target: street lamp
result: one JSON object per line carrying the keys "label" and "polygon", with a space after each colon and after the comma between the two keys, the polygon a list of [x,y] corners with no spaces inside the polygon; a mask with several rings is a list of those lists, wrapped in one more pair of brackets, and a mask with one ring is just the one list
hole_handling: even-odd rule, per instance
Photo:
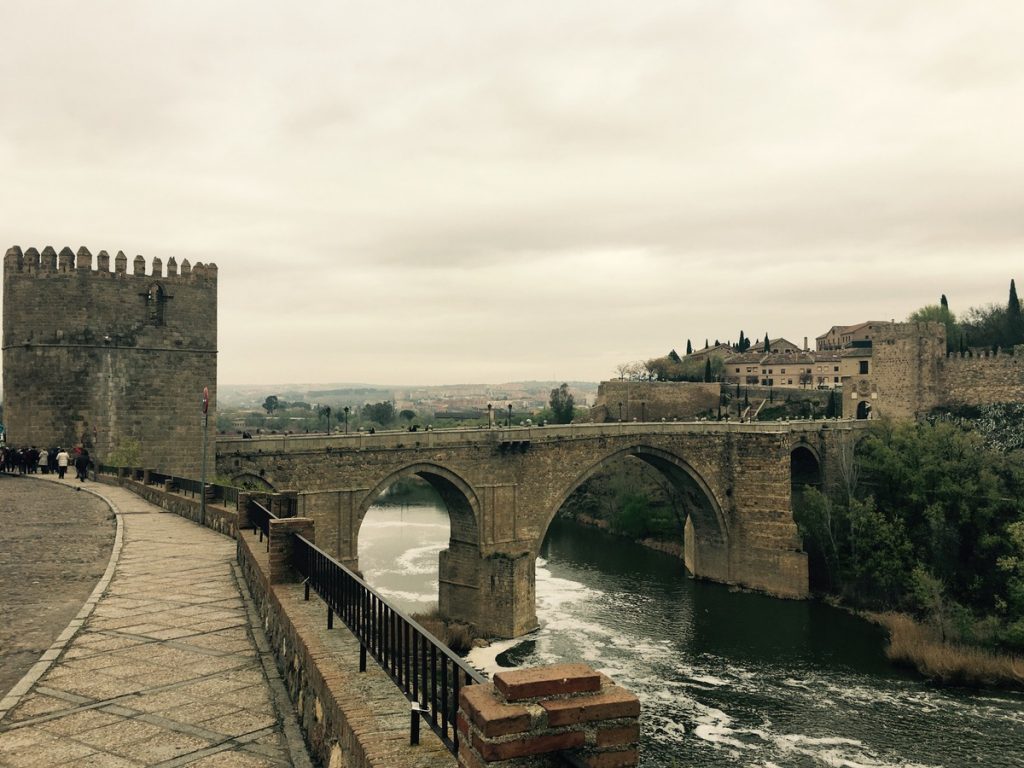
{"label": "street lamp", "polygon": [[510,402],[507,407],[508,411],[507,425],[510,429],[512,418],[512,411],[513,407]]}
{"label": "street lamp", "polygon": [[620,400],[618,403],[618,419],[620,423],[622,420],[622,408],[623,404]]}
{"label": "street lamp", "polygon": [[343,409],[344,415],[345,431],[346,436],[349,432],[348,425],[348,420],[350,409],[350,407],[346,405]]}
{"label": "street lamp", "polygon": [[487,403],[488,423],[488,428],[493,428],[494,424],[493,407],[492,403]]}

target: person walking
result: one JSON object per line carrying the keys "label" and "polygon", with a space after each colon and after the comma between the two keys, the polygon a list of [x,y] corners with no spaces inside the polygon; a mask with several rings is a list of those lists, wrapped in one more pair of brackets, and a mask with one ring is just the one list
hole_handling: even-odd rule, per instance
{"label": "person walking", "polygon": [[70,456],[66,450],[61,447],[58,451],[56,458],[57,471],[59,479],[64,479],[65,474],[70,463]]}
{"label": "person walking", "polygon": [[87,450],[83,448],[75,459],[75,466],[77,473],[78,480],[83,483],[86,479],[88,467],[90,463],[89,454]]}
{"label": "person walking", "polygon": [[38,453],[37,462],[37,470],[39,474],[48,474],[48,455],[46,449],[40,449]]}

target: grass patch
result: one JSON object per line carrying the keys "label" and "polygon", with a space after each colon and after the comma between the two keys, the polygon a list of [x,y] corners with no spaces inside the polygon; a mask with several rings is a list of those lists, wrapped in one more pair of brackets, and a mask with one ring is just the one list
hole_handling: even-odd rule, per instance
{"label": "grass patch", "polygon": [[864,613],[865,617],[887,629],[890,636],[886,654],[890,661],[915,668],[929,679],[948,685],[1024,687],[1024,657],[1010,654],[998,653],[972,646],[942,642],[933,628],[919,623],[905,614],[886,612],[882,613]]}
{"label": "grass patch", "polygon": [[444,643],[453,652],[460,655],[464,655],[473,647],[474,629],[471,625],[462,622],[450,621],[442,617],[436,607],[428,612],[413,614],[411,618]]}

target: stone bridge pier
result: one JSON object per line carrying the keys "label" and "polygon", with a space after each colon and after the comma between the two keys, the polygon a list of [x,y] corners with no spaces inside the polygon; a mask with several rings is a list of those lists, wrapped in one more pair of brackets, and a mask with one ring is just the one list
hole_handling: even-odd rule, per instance
{"label": "stone bridge pier", "polygon": [[854,428],[844,422],[809,422],[795,425],[703,423],[699,424],[614,424],[336,436],[287,436],[218,441],[217,472],[241,480],[251,478],[277,490],[298,490],[299,514],[316,520],[316,544],[352,569],[358,569],[358,534],[364,515],[384,491],[401,478],[415,475],[433,485],[447,506],[451,523],[449,544],[439,557],[439,609],[443,616],[473,624],[480,633],[513,638],[536,628],[535,563],[548,526],[564,502],[586,480],[608,462],[628,455],[644,461],[660,471],[687,499],[688,513],[684,545],[686,567],[695,577],[742,586],[783,597],[802,598],[808,594],[807,560],[791,512],[792,459],[797,453],[824,480],[837,439]]}

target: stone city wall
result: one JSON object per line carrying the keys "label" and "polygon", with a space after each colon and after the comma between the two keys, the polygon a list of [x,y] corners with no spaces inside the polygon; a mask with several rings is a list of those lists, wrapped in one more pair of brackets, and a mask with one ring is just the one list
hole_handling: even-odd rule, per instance
{"label": "stone city wall", "polygon": [[720,400],[720,383],[680,382],[644,382],[620,380],[600,382],[596,402],[591,411],[591,417],[593,422],[614,422],[620,419],[619,403],[622,403],[621,416],[623,421],[634,421],[687,420],[717,412]]}
{"label": "stone city wall", "polygon": [[92,254],[83,247],[76,254],[66,247],[58,254],[48,247],[43,251],[8,249],[4,261],[3,374],[7,439],[14,444],[48,446],[84,446],[100,462],[116,451],[138,446],[137,462],[170,474],[199,476],[202,450],[201,398],[204,385],[210,389],[210,432],[215,435],[217,266],[168,260],[166,274],[161,259],[154,259],[148,275],[144,258],[137,256],[129,273],[126,255],[117,253],[112,273],[109,254],[101,250],[94,271]]}
{"label": "stone city wall", "polygon": [[1024,402],[1024,345],[1017,345],[1011,354],[1003,352],[995,355],[988,350],[972,350],[970,356],[951,355],[942,359],[939,366],[942,385],[942,405],[983,405],[1010,402]]}

